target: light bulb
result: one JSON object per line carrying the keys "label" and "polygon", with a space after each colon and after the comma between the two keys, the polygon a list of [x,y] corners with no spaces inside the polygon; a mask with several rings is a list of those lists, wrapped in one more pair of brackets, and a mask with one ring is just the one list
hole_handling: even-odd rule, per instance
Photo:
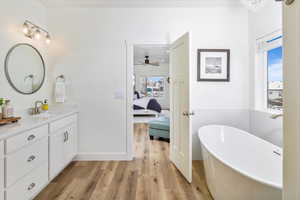
{"label": "light bulb", "polygon": [[23,28],[23,33],[26,35],[28,35],[29,31],[29,27],[27,23],[24,23]]}
{"label": "light bulb", "polygon": [[47,34],[46,37],[46,43],[49,44],[51,43],[51,39],[49,34]]}
{"label": "light bulb", "polygon": [[36,40],[40,40],[41,37],[41,33],[39,29],[37,29],[34,35],[34,37]]}

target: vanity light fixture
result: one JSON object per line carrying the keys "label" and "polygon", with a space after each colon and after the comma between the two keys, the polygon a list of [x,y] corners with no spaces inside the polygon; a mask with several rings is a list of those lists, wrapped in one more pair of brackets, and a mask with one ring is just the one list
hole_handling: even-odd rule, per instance
{"label": "vanity light fixture", "polygon": [[25,22],[23,26],[23,32],[26,36],[29,32],[29,25]]}
{"label": "vanity light fixture", "polygon": [[41,36],[41,33],[39,29],[37,29],[34,34],[34,38],[37,40],[40,40]]}
{"label": "vanity light fixture", "polygon": [[43,37],[44,37],[46,43],[49,44],[51,43],[51,38],[49,32],[42,28],[27,20],[26,20],[23,25],[23,32],[25,36],[32,39],[39,40]]}
{"label": "vanity light fixture", "polygon": [[47,34],[46,37],[46,43],[49,44],[51,43],[51,39],[49,34]]}

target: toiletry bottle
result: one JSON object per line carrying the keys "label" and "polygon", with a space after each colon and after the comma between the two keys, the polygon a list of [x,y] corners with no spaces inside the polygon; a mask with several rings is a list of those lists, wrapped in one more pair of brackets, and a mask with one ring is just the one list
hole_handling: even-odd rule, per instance
{"label": "toiletry bottle", "polygon": [[49,100],[45,99],[42,106],[42,110],[44,111],[48,111],[49,110],[49,106],[48,101]]}
{"label": "toiletry bottle", "polygon": [[2,112],[3,118],[9,118],[13,117],[14,109],[10,102],[10,100],[5,100],[5,103],[3,107],[2,108]]}

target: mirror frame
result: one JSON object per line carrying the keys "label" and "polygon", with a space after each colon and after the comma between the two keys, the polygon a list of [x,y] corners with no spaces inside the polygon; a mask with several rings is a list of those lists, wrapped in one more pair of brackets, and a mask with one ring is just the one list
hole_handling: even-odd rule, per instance
{"label": "mirror frame", "polygon": [[[41,54],[38,50],[38,49],[31,45],[32,44],[24,43],[19,43],[10,48],[6,56],[5,61],[5,66],[4,64],[5,70],[5,75],[11,87],[16,91],[24,95],[30,95],[35,93],[40,90],[43,85],[45,81],[46,71],[45,63],[43,58]],[[39,56],[42,62],[42,65],[44,73],[43,74],[43,78],[41,83],[38,88],[33,91],[29,93],[24,92],[18,89],[13,83],[9,74],[8,69],[8,64],[11,53],[19,46],[27,46],[32,48]]]}

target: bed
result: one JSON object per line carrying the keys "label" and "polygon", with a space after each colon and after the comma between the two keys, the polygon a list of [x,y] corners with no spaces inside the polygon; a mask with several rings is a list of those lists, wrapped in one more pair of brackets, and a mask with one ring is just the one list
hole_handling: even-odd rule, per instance
{"label": "bed", "polygon": [[162,110],[160,105],[157,101],[156,99],[148,97],[143,97],[145,98],[142,98],[134,100],[134,108],[133,115],[136,117],[141,116],[143,117],[148,116],[153,117],[157,117],[161,111]]}

